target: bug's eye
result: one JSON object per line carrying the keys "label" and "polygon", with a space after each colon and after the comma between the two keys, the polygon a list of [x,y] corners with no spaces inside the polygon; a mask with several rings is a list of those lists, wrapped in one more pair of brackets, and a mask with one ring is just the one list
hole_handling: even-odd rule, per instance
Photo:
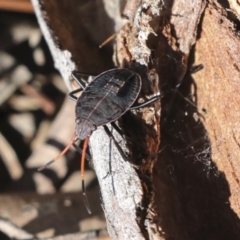
{"label": "bug's eye", "polygon": [[76,124],[79,124],[80,120],[81,119],[77,118],[75,120]]}

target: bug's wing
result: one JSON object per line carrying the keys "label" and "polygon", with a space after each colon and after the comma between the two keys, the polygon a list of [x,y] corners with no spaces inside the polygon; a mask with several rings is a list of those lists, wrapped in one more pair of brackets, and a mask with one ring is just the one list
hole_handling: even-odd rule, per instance
{"label": "bug's wing", "polygon": [[141,79],[139,75],[129,70],[123,69],[113,69],[102,74],[96,77],[88,86],[83,92],[77,103],[76,112],[76,116],[78,117],[87,119],[92,122],[97,126],[103,125],[109,122],[113,121],[117,119],[129,109],[136,99],[138,95],[141,88]]}

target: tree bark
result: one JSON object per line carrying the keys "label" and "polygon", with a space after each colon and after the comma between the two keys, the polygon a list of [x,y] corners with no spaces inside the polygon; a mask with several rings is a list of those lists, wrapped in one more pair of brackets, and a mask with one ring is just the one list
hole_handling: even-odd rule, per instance
{"label": "tree bark", "polygon": [[[240,239],[239,204],[240,199],[238,191],[240,174],[238,165],[240,135],[239,126],[239,77],[240,62],[239,58],[240,46],[237,26],[239,17],[236,5],[231,0],[230,5],[221,5],[215,1],[189,0],[162,1],[148,0],[128,0],[125,5],[121,2],[97,1],[44,1],[32,0],[38,19],[55,61],[55,65],[61,73],[67,86],[72,90],[71,71],[77,70],[95,75],[113,67],[130,68],[141,75],[143,86],[138,102],[143,101],[161,91],[161,100],[144,108],[126,113],[118,122],[124,134],[121,136],[113,130],[114,135],[128,154],[129,162],[124,161],[111,140],[107,136],[101,126],[91,135],[90,144],[94,167],[100,184],[102,203],[107,221],[109,234],[114,239]],[[98,47],[101,43],[120,28],[114,41],[100,49]],[[126,24],[120,17],[120,13],[129,19]],[[225,10],[233,6],[232,13]]]}

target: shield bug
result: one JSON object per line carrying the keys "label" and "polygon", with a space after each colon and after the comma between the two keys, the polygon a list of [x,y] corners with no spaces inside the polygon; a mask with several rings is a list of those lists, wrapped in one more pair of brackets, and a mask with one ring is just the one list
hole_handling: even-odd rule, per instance
{"label": "shield bug", "polygon": [[[137,73],[127,69],[112,69],[102,73],[94,78],[92,82],[86,86],[84,82],[73,73],[73,76],[81,86],[81,88],[74,91],[69,94],[70,98],[76,101],[76,128],[71,140],[64,150],[54,159],[43,166],[38,170],[42,170],[58,159],[78,140],[84,140],[81,161],[81,167],[82,189],[84,199],[88,212],[91,213],[87,199],[84,184],[84,168],[86,152],[90,135],[100,126],[105,126],[105,130],[109,136],[110,132],[105,125],[115,121],[121,117],[126,111],[142,107],[155,101],[161,97],[158,95],[140,104],[134,105],[141,89],[142,84],[141,77]],[[83,91],[79,98],[75,97],[75,93]],[[113,139],[119,151],[121,151],[120,147],[114,138]]]}

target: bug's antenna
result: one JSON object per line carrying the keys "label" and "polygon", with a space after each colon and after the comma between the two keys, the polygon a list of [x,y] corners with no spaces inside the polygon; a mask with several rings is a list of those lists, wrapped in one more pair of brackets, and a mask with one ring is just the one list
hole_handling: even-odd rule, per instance
{"label": "bug's antenna", "polygon": [[[79,146],[74,143],[73,142],[73,147],[81,154],[82,154],[82,150]],[[91,161],[91,156],[90,155],[86,153],[86,155],[85,156],[88,161]],[[78,139],[77,138],[77,140],[78,140]]]}
{"label": "bug's antenna", "polygon": [[64,155],[73,144],[77,139],[76,138],[76,134],[75,131],[72,137],[70,142],[61,153],[52,160],[47,163],[41,167],[38,168],[38,171],[41,171],[46,168],[54,162]]}
{"label": "bug's antenna", "polygon": [[81,171],[82,186],[82,190],[84,202],[87,210],[90,215],[92,213],[90,207],[87,197],[85,188],[84,179],[85,162],[86,149],[87,149],[88,144],[89,140],[89,136],[84,140],[83,151],[82,149],[81,164],[81,168],[80,173]]}

